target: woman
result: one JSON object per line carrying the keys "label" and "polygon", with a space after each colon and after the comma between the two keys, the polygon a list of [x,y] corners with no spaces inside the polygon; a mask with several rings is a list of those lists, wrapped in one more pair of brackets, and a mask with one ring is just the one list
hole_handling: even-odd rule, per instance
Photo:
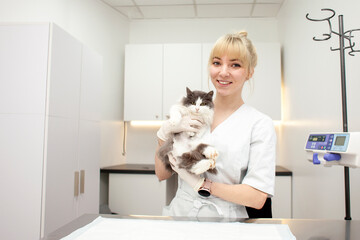
{"label": "woman", "polygon": [[[177,167],[176,159],[172,158],[173,170],[178,173],[179,180],[178,189],[175,197],[169,206],[164,209],[164,215],[177,216],[239,218],[244,218],[248,217],[245,206],[257,209],[261,209],[267,198],[274,194],[276,136],[272,120],[252,107],[244,103],[242,96],[242,90],[245,82],[252,77],[257,61],[256,51],[252,43],[247,37],[247,31],[233,34],[228,34],[218,39],[211,52],[208,65],[211,81],[217,91],[214,101],[214,115],[211,129],[207,136],[208,142],[218,150],[219,156],[216,162],[217,174],[204,173],[200,177]],[[190,131],[195,132],[200,123],[195,118],[189,123],[186,119],[177,126],[172,128],[166,123],[158,130],[159,146],[166,140],[166,136],[171,132]],[[155,170],[160,181],[168,178],[173,174],[166,169],[161,161],[155,156]]]}

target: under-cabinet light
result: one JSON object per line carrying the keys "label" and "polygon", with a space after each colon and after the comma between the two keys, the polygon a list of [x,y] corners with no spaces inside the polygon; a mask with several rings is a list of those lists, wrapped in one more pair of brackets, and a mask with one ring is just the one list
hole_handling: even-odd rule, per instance
{"label": "under-cabinet light", "polygon": [[163,121],[131,121],[130,124],[131,126],[138,127],[160,127],[162,125]]}

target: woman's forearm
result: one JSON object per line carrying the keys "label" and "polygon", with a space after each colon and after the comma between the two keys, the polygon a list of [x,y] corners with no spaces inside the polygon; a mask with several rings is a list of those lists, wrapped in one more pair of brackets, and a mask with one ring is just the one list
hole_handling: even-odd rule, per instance
{"label": "woman's forearm", "polygon": [[257,209],[261,209],[265,202],[267,197],[267,193],[265,193],[250,186],[245,184],[238,184],[232,185],[214,182],[213,182],[211,186],[211,194],[227,201],[234,202],[234,203]]}
{"label": "woman's forearm", "polygon": [[162,160],[158,158],[157,153],[159,149],[164,142],[165,141],[161,141],[163,140],[158,139],[158,144],[155,155],[155,173],[158,178],[160,181],[165,180],[171,177],[172,176],[172,172],[168,171],[165,166],[165,165]]}

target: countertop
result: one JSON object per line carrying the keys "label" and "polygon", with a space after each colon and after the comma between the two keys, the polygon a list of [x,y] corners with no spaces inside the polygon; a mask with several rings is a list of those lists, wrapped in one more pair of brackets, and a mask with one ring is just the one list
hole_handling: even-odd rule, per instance
{"label": "countertop", "polygon": [[[118,165],[107,167],[101,168],[101,172],[104,173],[117,173],[138,174],[155,174],[155,165],[153,164],[120,164],[122,165]],[[276,166],[276,176],[292,176],[292,171],[289,170],[281,166]]]}

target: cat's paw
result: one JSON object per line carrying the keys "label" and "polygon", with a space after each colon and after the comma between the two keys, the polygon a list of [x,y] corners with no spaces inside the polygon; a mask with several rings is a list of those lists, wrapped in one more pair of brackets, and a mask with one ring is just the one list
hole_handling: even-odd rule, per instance
{"label": "cat's paw", "polygon": [[210,163],[210,165],[209,169],[214,169],[216,164],[216,160],[214,159],[209,159]]}
{"label": "cat's paw", "polygon": [[205,172],[211,168],[212,162],[212,161],[208,159],[205,159],[201,160],[194,165],[193,165],[189,171],[197,175],[199,175]]}
{"label": "cat's paw", "polygon": [[203,153],[207,159],[213,159],[215,161],[219,155],[218,151],[214,148],[210,146],[209,146],[205,148]]}

